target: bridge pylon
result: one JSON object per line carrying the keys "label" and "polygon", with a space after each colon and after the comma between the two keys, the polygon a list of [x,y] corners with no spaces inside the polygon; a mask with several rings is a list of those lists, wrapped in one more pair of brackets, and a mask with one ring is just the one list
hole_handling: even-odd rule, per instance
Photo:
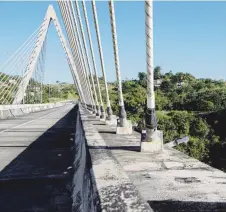
{"label": "bridge pylon", "polygon": [[13,104],[19,104],[21,103],[30,80],[37,64],[39,55],[41,52],[42,47],[46,38],[49,26],[52,20],[54,24],[58,35],[58,36],[60,40],[66,56],[72,76],[73,79],[81,100],[83,104],[84,103],[86,102],[83,91],[81,87],[81,84],[73,58],[69,49],[65,38],[62,32],[62,30],[57,17],[54,9],[52,5],[49,5],[43,22],[41,27],[37,38],[35,47],[31,55],[22,80],[19,86],[19,88],[16,94],[14,99]]}

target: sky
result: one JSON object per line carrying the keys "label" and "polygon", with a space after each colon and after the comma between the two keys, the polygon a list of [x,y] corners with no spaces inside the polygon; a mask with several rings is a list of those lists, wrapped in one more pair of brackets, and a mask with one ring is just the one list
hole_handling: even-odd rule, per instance
{"label": "sky", "polygon": [[[188,72],[199,78],[226,79],[226,2],[160,2],[156,1],[154,4],[154,65],[161,67],[164,73],[171,71],[175,72]],[[144,2],[127,2],[115,2],[116,21],[120,64],[121,75],[122,79],[128,79],[137,78],[138,72],[146,72],[145,23]],[[57,2],[6,2],[0,1],[0,65],[4,63],[23,43],[38,27],[42,22],[49,4],[53,5],[61,24],[61,26],[65,32]],[[48,32],[45,78],[45,82],[49,82],[54,83],[55,81],[68,82],[72,82],[72,80],[67,62],[61,45],[55,29],[52,24]],[[106,1],[97,1],[96,3],[103,49],[105,66],[107,75],[107,81],[113,81],[116,79],[110,23],[108,4]],[[96,62],[99,76],[102,76],[101,72],[99,55],[90,2],[86,2],[90,24]]]}

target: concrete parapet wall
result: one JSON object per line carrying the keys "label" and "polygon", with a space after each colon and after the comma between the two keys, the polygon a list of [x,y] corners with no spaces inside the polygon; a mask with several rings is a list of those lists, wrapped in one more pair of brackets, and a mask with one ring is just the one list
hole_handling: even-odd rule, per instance
{"label": "concrete parapet wall", "polygon": [[113,157],[105,142],[94,126],[89,121],[88,112],[79,107],[79,110],[76,125],[75,145],[76,151],[74,165],[74,171],[75,169],[73,184],[73,211],[93,212],[94,211],[116,211],[147,212],[153,211],[152,210],[147,202],[143,201],[132,182],[130,180],[128,176],[117,161]]}
{"label": "concrete parapet wall", "polygon": [[21,108],[22,112],[25,114],[29,114],[31,112],[31,108],[27,107],[28,108]]}
{"label": "concrete parapet wall", "polygon": [[65,101],[56,103],[38,104],[29,104],[11,105],[0,105],[0,119],[8,119],[16,117],[21,116],[34,112],[36,112],[49,109],[52,108],[59,107],[64,105],[68,103],[70,101]]}
{"label": "concrete parapet wall", "polygon": [[80,114],[78,109],[76,123],[75,146],[75,154],[73,166],[74,166],[73,186],[72,201],[73,199],[72,210],[74,212],[80,211],[85,212],[90,212],[99,211],[98,208],[99,208],[99,204],[95,197],[94,192],[93,185],[91,179],[91,163],[89,155],[88,150],[86,147],[86,139],[84,133],[83,126]]}
{"label": "concrete parapet wall", "polygon": [[13,109],[10,109],[12,115],[15,117],[24,115],[24,113],[23,113],[21,108],[17,108]]}
{"label": "concrete parapet wall", "polygon": [[0,110],[0,119],[6,119],[14,117],[13,116],[10,110]]}

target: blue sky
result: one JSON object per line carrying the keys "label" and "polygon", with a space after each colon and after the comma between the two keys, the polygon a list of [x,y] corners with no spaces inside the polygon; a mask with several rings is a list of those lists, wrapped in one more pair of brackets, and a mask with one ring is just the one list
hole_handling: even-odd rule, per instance
{"label": "blue sky", "polygon": [[[208,77],[218,79],[226,79],[226,2],[154,2],[154,64],[161,66],[164,72],[171,70],[175,73],[180,71],[190,73],[197,77]],[[144,2],[116,2],[115,6],[121,73],[122,79],[129,79],[137,77],[138,72],[146,71],[145,54]],[[0,65],[24,42],[41,23],[44,17],[47,8],[50,3],[53,5],[59,18],[62,23],[57,2],[0,2],[0,23],[1,27],[0,36]],[[55,29],[52,25],[48,33],[45,81],[55,82],[56,80],[63,81],[72,82],[71,77],[64,53],[56,33]],[[97,1],[97,7],[107,75],[108,81],[115,81],[115,72],[109,16],[108,3]],[[101,76],[100,64],[94,27],[91,10],[91,2],[86,2],[90,21],[91,29],[99,75]]]}

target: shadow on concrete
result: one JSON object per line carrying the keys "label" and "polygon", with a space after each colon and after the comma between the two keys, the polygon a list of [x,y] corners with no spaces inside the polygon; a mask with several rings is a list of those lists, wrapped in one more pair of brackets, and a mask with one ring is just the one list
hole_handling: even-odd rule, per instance
{"label": "shadow on concrete", "polygon": [[226,203],[218,202],[203,202],[183,201],[179,201],[167,200],[165,201],[148,201],[149,204],[152,209],[156,212],[226,212]]}
{"label": "shadow on concrete", "polygon": [[140,152],[141,147],[139,146],[90,146],[87,148],[92,149],[100,149],[115,150],[120,150],[133,151]]}
{"label": "shadow on concrete", "polygon": [[103,134],[103,133],[112,134],[116,134],[116,131],[114,130],[98,130],[98,133]]}
{"label": "shadow on concrete", "polygon": [[87,147],[87,142],[85,137],[85,133],[79,112],[78,112],[76,124],[75,143],[75,154],[74,165],[73,188],[73,201],[72,212],[97,212],[101,211],[101,202],[99,194],[97,187],[95,178],[94,174],[92,170],[92,162],[89,150]]}
{"label": "shadow on concrete", "polygon": [[73,164],[74,156],[74,143],[75,125],[74,120],[76,120],[76,108],[74,108],[69,112],[53,126],[46,131],[0,172],[0,211],[5,212],[31,212],[35,211],[42,212],[67,212],[71,211],[72,203],[71,195],[72,191]]}

